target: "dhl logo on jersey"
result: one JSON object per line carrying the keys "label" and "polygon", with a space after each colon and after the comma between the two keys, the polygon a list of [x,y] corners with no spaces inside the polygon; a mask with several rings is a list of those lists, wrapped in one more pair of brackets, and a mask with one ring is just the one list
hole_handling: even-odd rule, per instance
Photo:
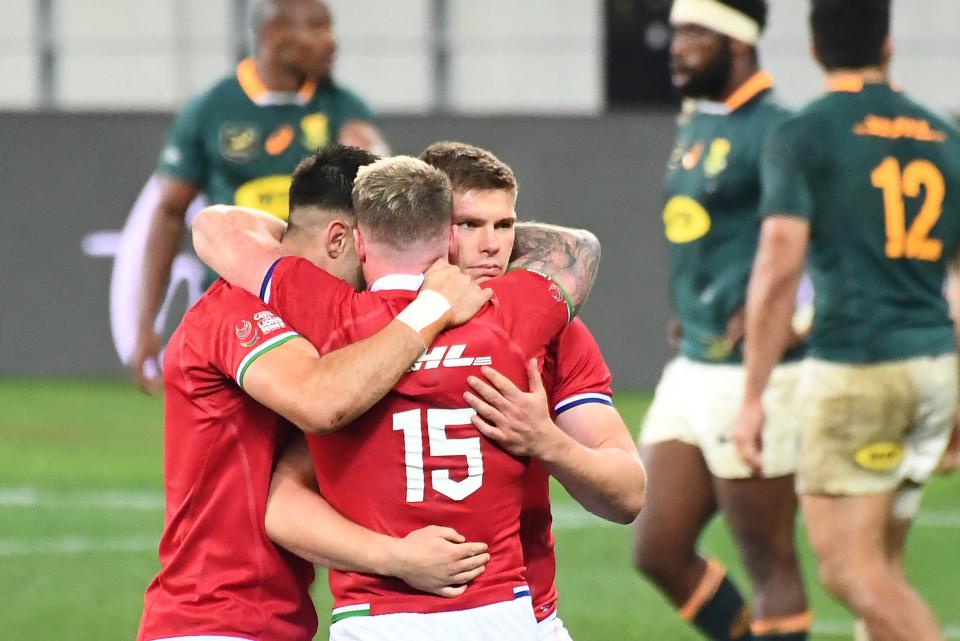
{"label": "dhl logo on jersey", "polygon": [[411,372],[422,370],[435,369],[440,367],[449,368],[492,365],[492,356],[468,357],[462,357],[467,346],[465,344],[449,346],[438,346],[426,352],[407,370]]}
{"label": "dhl logo on jersey", "polygon": [[853,132],[857,135],[877,137],[891,139],[909,138],[925,142],[943,142],[946,138],[946,134],[942,131],[933,129],[927,120],[904,117],[889,118],[873,115],[867,115],[863,121],[854,126]]}

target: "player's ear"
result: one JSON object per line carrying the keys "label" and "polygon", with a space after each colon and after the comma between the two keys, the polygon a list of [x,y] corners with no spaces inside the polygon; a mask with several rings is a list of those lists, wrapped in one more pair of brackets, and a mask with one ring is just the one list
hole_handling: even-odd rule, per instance
{"label": "player's ear", "polygon": [[810,54],[813,59],[821,66],[823,66],[823,64],[815,43],[811,39],[810,48]]}
{"label": "player's ear", "polygon": [[329,257],[335,259],[342,255],[348,249],[348,245],[351,238],[351,229],[349,225],[340,219],[335,219],[328,224],[326,238],[326,250]]}
{"label": "player's ear", "polygon": [[449,260],[452,264],[456,264],[458,252],[458,225],[450,225],[450,231],[448,253]]}
{"label": "player's ear", "polygon": [[891,36],[887,35],[882,46],[881,57],[881,67],[885,69],[888,68],[892,59],[893,51],[893,46]]}
{"label": "player's ear", "polygon": [[362,234],[358,227],[354,227],[352,231],[354,238],[357,256],[360,262],[363,263],[366,261],[366,252]]}

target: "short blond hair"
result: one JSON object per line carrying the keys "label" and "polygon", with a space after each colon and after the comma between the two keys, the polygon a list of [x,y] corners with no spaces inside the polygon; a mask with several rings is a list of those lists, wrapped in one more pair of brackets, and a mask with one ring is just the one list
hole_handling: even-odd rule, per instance
{"label": "short blond hair", "polygon": [[399,249],[424,241],[433,240],[448,233],[452,214],[452,185],[444,173],[420,160],[409,156],[393,156],[359,168],[352,192],[353,203],[358,223],[371,238]]}

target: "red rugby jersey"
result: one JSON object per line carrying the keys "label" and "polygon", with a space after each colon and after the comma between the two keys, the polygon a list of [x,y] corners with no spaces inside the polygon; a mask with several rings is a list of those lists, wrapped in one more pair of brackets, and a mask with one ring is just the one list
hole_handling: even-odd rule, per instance
{"label": "red rugby jersey", "polygon": [[[432,523],[453,527],[469,540],[487,542],[492,561],[461,597],[448,599],[419,592],[397,579],[349,572],[329,572],[335,619],[345,610],[380,614],[396,612],[433,612],[477,607],[527,594],[519,532],[519,518],[527,460],[515,458],[481,435],[469,422],[474,413],[463,400],[467,376],[478,374],[481,365],[490,365],[522,386],[526,386],[525,361],[543,357],[547,343],[567,325],[568,313],[563,293],[553,282],[534,272],[518,271],[485,284],[495,291],[495,298],[468,324],[442,333],[388,395],[352,425],[330,435],[309,438],[321,492],[332,505],[349,519],[376,531],[399,537]],[[384,326],[415,297],[420,281],[416,276],[389,276],[377,282],[370,292],[350,295],[330,276],[305,260],[286,258],[277,264],[263,290],[271,305],[303,335],[325,352],[370,336]],[[315,304],[317,296],[325,300],[322,309]]]}
{"label": "red rugby jersey", "polygon": [[313,579],[313,565],[274,546],[264,532],[264,513],[275,456],[294,428],[244,393],[239,384],[248,365],[265,352],[297,335],[258,298],[218,280],[187,314],[169,342],[164,359],[165,412],[164,427],[164,479],[166,498],[165,525],[159,548],[161,569],[146,591],[138,639],[142,641],[185,635],[223,635],[267,641],[309,641],[317,629],[316,613],[307,591]]}
{"label": "red rugby jersey", "polygon": [[[548,347],[543,370],[544,386],[548,393],[554,417],[566,410],[585,403],[599,403],[612,406],[611,374],[593,336],[582,321],[575,319]],[[549,494],[549,472],[534,459],[529,466],[524,485],[524,500],[520,520],[520,533],[529,586],[533,597],[534,612],[539,622],[555,612],[558,596],[555,584],[556,564]]]}

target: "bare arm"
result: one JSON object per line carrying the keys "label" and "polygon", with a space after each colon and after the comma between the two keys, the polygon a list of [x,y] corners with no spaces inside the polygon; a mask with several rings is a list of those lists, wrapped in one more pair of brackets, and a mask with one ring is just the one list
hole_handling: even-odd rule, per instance
{"label": "bare arm", "polygon": [[586,299],[595,279],[601,254],[601,246],[595,235],[586,230],[571,229],[543,223],[528,222],[516,224],[516,233],[510,268],[527,268],[543,272],[551,276],[566,292],[575,309],[579,309]]}
{"label": "bare arm", "polygon": [[809,235],[809,223],[800,218],[783,215],[766,218],[762,226],[759,245],[750,280],[747,293],[744,355],[745,359],[745,387],[741,410],[734,428],[733,437],[744,460],[755,469],[760,469],[760,433],[764,419],[761,399],[773,369],[779,361],[794,337],[791,324],[797,290],[803,271]]}
{"label": "bare arm", "polygon": [[376,126],[366,120],[355,119],[345,122],[340,128],[338,136],[338,142],[343,145],[351,146],[366,150],[376,155],[383,157],[390,155],[391,151],[382,134]]}
{"label": "bare arm", "polygon": [[488,367],[481,369],[488,382],[470,376],[467,381],[475,393],[465,393],[464,398],[478,414],[472,421],[483,434],[497,442],[513,455],[536,457],[584,508],[603,518],[623,524],[633,522],[645,501],[645,471],[629,433],[618,412],[608,405],[588,404],[572,408],[561,414],[555,423],[551,420],[547,399],[535,361],[531,360],[527,366],[530,393],[523,392],[506,377]]}
{"label": "bare arm", "polygon": [[130,364],[131,375],[139,388],[150,393],[158,393],[159,382],[149,378],[143,370],[146,362],[157,358],[161,347],[154,330],[154,323],[169,279],[172,261],[176,255],[185,223],[185,215],[190,203],[198,193],[197,188],[189,183],[168,177],[159,177],[160,198],[152,215],[144,257],[142,291],[138,307],[137,342]]}
{"label": "bare arm", "polygon": [[465,542],[463,537],[450,528],[431,526],[413,532],[401,539],[374,532],[347,519],[326,502],[318,492],[309,451],[303,438],[297,437],[287,448],[275,468],[268,496],[265,519],[266,534],[277,544],[307,560],[333,569],[398,577],[418,589],[449,597],[456,596],[465,591],[467,583],[483,572],[489,557],[486,544]]}
{"label": "bare arm", "polygon": [[230,283],[258,296],[264,276],[271,265],[286,254],[280,241],[287,224],[274,216],[257,210],[219,205],[213,205],[198,213],[192,224],[193,242],[196,253],[204,263]]}

